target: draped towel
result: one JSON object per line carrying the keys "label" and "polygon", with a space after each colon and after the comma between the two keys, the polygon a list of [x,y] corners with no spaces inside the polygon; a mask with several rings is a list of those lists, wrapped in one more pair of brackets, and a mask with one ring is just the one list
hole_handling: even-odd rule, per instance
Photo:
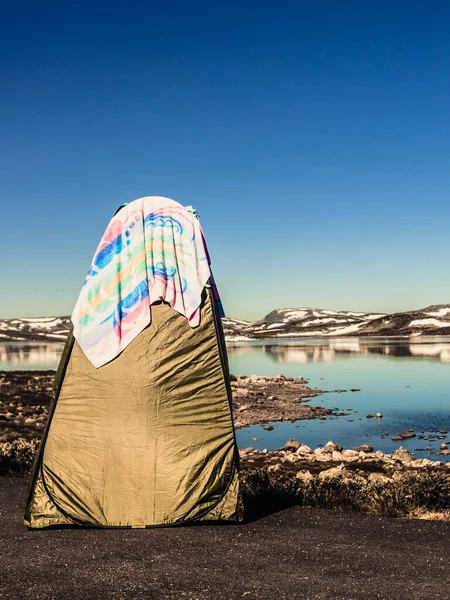
{"label": "draped towel", "polygon": [[200,321],[200,305],[205,284],[210,280],[219,309],[223,313],[211,273],[209,256],[201,227],[195,212],[191,207],[186,208],[171,199],[153,196],[138,199],[124,206],[111,220],[97,249],[72,315],[75,338],[87,357],[95,367],[100,367],[115,358],[151,321],[151,304],[161,300],[168,303],[178,312],[186,317],[192,327],[198,326]]}

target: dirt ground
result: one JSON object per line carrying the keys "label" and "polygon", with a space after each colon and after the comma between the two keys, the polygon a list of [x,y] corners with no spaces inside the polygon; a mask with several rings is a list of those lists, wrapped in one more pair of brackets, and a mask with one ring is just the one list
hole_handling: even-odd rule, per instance
{"label": "dirt ground", "polygon": [[345,513],[316,509],[291,508],[242,525],[211,525],[134,530],[69,529],[29,531],[21,524],[26,492],[26,480],[3,477],[0,481],[0,552],[1,560],[0,599],[5,600],[182,600],[235,600],[241,598],[260,600],[380,600],[443,600],[447,598],[450,581],[448,554],[450,550],[450,523],[394,519],[354,513]]}

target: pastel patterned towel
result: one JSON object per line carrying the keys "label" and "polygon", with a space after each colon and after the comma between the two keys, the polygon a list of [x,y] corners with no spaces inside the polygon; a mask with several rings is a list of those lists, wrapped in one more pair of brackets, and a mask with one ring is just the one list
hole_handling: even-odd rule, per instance
{"label": "pastel patterned towel", "polygon": [[98,247],[72,315],[75,338],[86,355],[95,367],[100,367],[115,358],[151,321],[151,303],[162,300],[167,302],[178,312],[186,317],[193,328],[199,325],[201,297],[206,283],[211,280],[215,297],[221,311],[221,306],[211,273],[209,256],[201,227],[195,212],[191,207],[186,208],[173,200],[161,197],[144,197],[125,205],[111,220]]}

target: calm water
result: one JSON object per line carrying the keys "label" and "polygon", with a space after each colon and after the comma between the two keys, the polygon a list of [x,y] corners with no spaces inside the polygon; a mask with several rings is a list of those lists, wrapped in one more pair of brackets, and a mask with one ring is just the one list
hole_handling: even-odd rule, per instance
{"label": "calm water", "polygon": [[63,343],[54,342],[50,343],[11,343],[0,343],[0,370],[43,370],[56,369],[62,352],[64,347]]}
{"label": "calm water", "polygon": [[[345,417],[336,417],[325,421],[315,420],[294,423],[274,423],[275,429],[268,433],[260,425],[237,431],[239,445],[271,450],[282,446],[288,438],[293,437],[313,447],[324,444],[330,439],[347,447],[367,443],[386,452],[391,452],[401,444],[421,457],[428,456],[429,451],[416,451],[429,445],[436,449],[444,440],[432,441],[416,439],[392,443],[391,436],[412,427],[416,433],[430,433],[433,428],[450,431],[450,337],[435,338],[395,339],[352,338],[246,342],[228,346],[231,372],[237,375],[244,374],[270,375],[283,374],[295,377],[303,376],[311,387],[329,390],[361,388],[361,392],[331,393],[313,398],[310,404],[336,408],[352,413]],[[64,345],[59,343],[27,344],[0,343],[0,370],[33,370],[56,369]],[[365,414],[383,413],[383,419],[366,419]],[[445,439],[450,441],[450,432]]]}
{"label": "calm water", "polygon": [[[337,408],[352,413],[346,417],[338,417],[324,421],[314,420],[294,423],[273,423],[275,429],[269,433],[260,426],[254,426],[237,432],[239,446],[271,450],[281,447],[290,436],[315,448],[331,439],[347,448],[364,443],[386,452],[391,452],[401,445],[411,451],[415,451],[417,457],[429,457],[429,451],[416,451],[429,445],[436,449],[444,441],[450,441],[450,433],[442,440],[432,441],[415,438],[396,443],[391,440],[392,436],[413,427],[415,432],[429,434],[432,428],[450,431],[450,337],[410,339],[399,339],[347,338],[323,340],[316,339],[275,342],[253,342],[230,346],[229,353],[231,372],[237,375],[244,374],[270,375],[283,374],[295,377],[304,376],[311,387],[329,390],[361,388],[361,392],[331,393],[313,398],[310,404]],[[383,419],[367,419],[365,414],[382,412]],[[449,459],[441,456],[439,460]],[[251,438],[263,438],[256,441]]]}

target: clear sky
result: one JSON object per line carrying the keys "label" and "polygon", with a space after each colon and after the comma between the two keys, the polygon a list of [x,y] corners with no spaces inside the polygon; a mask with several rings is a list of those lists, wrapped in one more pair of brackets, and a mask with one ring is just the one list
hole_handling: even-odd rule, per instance
{"label": "clear sky", "polygon": [[256,2],[114,1],[5,2],[0,19],[0,136],[1,252],[0,317],[70,314],[98,241],[117,205],[145,195],[164,195],[199,209],[213,262],[214,272],[228,316],[255,319],[278,307],[314,307],[368,311],[401,311],[450,301],[450,34],[450,4],[441,0],[403,0]]}

